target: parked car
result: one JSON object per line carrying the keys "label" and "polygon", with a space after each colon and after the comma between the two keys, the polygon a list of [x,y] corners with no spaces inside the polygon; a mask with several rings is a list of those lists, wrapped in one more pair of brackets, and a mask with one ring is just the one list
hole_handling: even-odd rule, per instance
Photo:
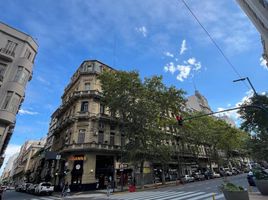
{"label": "parked car", "polygon": [[31,183],[23,183],[22,186],[21,190],[22,192],[26,192],[28,187],[29,187]]}
{"label": "parked car", "polygon": [[225,172],[227,176],[232,176],[232,172],[228,170],[226,171]]}
{"label": "parked car", "polygon": [[193,179],[195,178],[189,175],[186,175],[182,177],[181,180],[183,183],[194,182],[195,179]]}
{"label": "parked car", "polygon": [[16,188],[13,186],[8,186],[8,188],[6,189],[10,190],[14,190]]}
{"label": "parked car", "polygon": [[232,175],[236,175],[240,173],[239,172],[236,168],[232,168],[231,173],[232,171]]}
{"label": "parked car", "polygon": [[213,178],[220,178],[222,176],[218,173],[214,172],[212,174]]}
{"label": "parked car", "polygon": [[200,173],[193,173],[193,175],[191,176],[193,176],[195,180],[202,181],[200,180],[205,180],[205,175]]}
{"label": "parked car", "polygon": [[37,186],[37,184],[32,184],[27,188],[27,192],[33,194],[35,193],[35,189]]}
{"label": "parked car", "polygon": [[213,173],[209,170],[208,170],[204,172],[205,179],[212,179],[213,177]]}
{"label": "parked car", "polygon": [[15,191],[20,192],[22,189],[22,185],[20,184],[21,185],[16,185],[15,187]]}
{"label": "parked car", "polygon": [[39,183],[35,188],[35,193],[38,194],[47,194],[51,195],[54,191],[54,187],[51,183],[47,182],[41,182],[43,183]]}

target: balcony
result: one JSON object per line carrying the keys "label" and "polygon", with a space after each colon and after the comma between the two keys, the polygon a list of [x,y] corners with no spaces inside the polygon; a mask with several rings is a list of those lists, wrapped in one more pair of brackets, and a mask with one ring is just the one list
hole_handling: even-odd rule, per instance
{"label": "balcony", "polygon": [[86,90],[84,91],[77,91],[73,92],[73,96],[78,97],[86,97],[90,96],[95,97],[101,97],[101,93],[97,90]]}
{"label": "balcony", "polygon": [[15,52],[14,51],[10,51],[9,49],[4,48],[0,48],[0,58],[1,58],[9,62],[13,62],[11,61],[13,60],[15,56]]}
{"label": "balcony", "polygon": [[58,133],[66,127],[74,122],[74,118],[72,117],[68,117],[70,118],[66,118],[62,120],[57,122],[57,126],[52,130],[51,129],[51,134],[55,134]]}
{"label": "balcony", "polygon": [[81,120],[85,119],[89,119],[90,115],[90,113],[88,112],[81,112],[83,111],[79,112],[74,116],[78,119],[83,119]]}
{"label": "balcony", "polygon": [[89,142],[91,143],[83,143],[79,144],[77,143],[66,145],[63,147],[62,152],[66,152],[81,151],[91,151],[108,152],[119,152],[121,151],[121,147],[118,145],[103,144],[99,144],[94,142]]}

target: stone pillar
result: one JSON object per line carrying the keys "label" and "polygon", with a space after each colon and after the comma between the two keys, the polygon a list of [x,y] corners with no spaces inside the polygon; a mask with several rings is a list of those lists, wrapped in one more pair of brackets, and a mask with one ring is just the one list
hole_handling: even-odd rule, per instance
{"label": "stone pillar", "polygon": [[87,153],[89,154],[85,154],[85,156],[86,160],[84,160],[83,173],[82,180],[82,184],[85,184],[96,183],[96,177],[95,179],[96,169],[96,155],[91,153]]}

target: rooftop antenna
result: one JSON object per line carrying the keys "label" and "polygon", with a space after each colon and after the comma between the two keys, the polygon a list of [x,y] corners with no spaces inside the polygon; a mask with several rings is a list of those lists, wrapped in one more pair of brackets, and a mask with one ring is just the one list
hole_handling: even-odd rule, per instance
{"label": "rooftop antenna", "polygon": [[116,36],[114,33],[114,39],[113,52],[113,65],[114,69],[116,65],[116,47],[117,39],[116,41]]}
{"label": "rooftop antenna", "polygon": [[197,88],[195,83],[194,76],[192,80],[193,82],[194,90],[197,91]]}

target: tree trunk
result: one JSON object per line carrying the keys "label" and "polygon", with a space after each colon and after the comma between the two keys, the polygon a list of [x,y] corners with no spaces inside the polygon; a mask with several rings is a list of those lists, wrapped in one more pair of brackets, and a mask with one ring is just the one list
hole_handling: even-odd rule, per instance
{"label": "tree trunk", "polygon": [[140,177],[141,189],[144,189],[144,175],[143,171],[144,167],[144,161],[141,161],[140,166]]}
{"label": "tree trunk", "polygon": [[162,170],[161,174],[162,178],[162,184],[165,185],[166,184],[165,177],[165,168],[163,163],[162,165]]}

